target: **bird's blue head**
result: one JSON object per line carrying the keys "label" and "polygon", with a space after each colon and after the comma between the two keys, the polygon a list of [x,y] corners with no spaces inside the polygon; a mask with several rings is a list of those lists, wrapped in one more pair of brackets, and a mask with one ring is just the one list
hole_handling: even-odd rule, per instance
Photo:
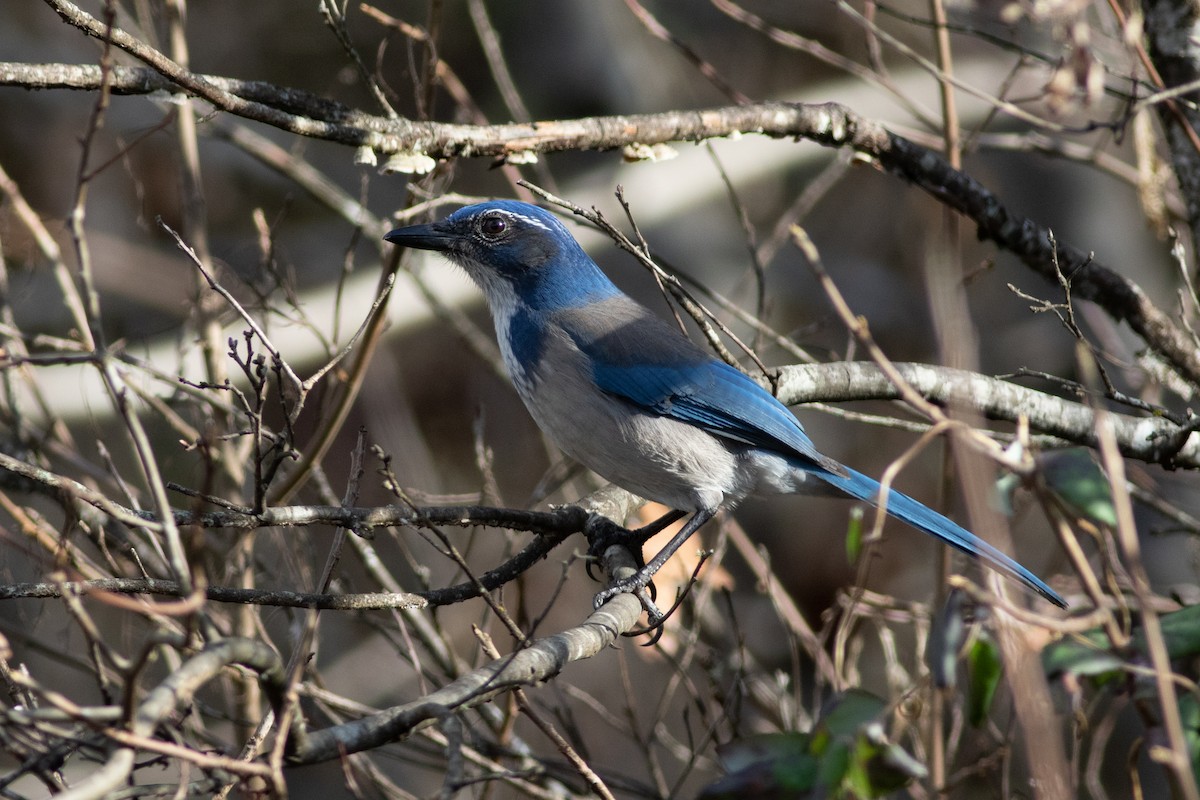
{"label": "bird's blue head", "polygon": [[440,252],[464,269],[483,290],[494,310],[518,304],[546,310],[580,305],[614,295],[619,291],[585,252],[563,224],[549,212],[530,204],[507,199],[467,206],[434,223],[397,229],[386,234],[385,239],[397,245]]}

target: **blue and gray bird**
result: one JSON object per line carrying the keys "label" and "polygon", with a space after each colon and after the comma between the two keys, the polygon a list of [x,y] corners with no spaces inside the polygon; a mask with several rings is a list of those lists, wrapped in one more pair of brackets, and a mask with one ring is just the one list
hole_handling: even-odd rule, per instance
{"label": "blue and gray bird", "polygon": [[[693,514],[667,546],[632,578],[596,595],[597,606],[621,591],[641,591],[671,554],[718,511],[749,496],[786,493],[843,494],[874,505],[879,502],[880,483],[820,453],[791,411],[741,371],[719,360],[614,286],[558,219],[537,206],[515,201],[494,201],[464,207],[438,222],[393,230],[383,238],[397,245],[441,252],[482,288],[491,311],[504,363],[522,400],[540,427],[567,454],[612,483],[677,511],[670,518]],[[989,564],[1063,608],[1066,602],[1028,569],[950,520],[894,489],[887,495],[886,512]]]}

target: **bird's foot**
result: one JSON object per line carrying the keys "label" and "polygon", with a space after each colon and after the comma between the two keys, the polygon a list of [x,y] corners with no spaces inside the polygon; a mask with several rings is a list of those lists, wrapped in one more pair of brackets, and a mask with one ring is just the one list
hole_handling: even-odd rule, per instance
{"label": "bird's foot", "polygon": [[[584,531],[589,543],[587,554],[594,560],[599,560],[610,545],[619,545],[627,549],[632,555],[639,570],[646,571],[646,562],[642,551],[646,542],[686,514],[681,511],[672,511],[646,525],[635,529],[625,528],[604,517],[595,515],[588,523]],[[653,598],[656,590],[650,580],[656,570],[650,570],[643,585],[648,587]],[[586,570],[589,577],[596,580],[591,571],[592,562],[588,561]]]}
{"label": "bird's foot", "polygon": [[[604,517],[596,516],[587,524],[585,531],[589,544],[587,554],[589,558],[585,563],[585,571],[590,579],[599,580],[592,572],[592,567],[602,559],[603,555],[610,546],[618,545],[626,549],[632,557],[639,572],[645,569],[646,564],[642,550],[646,539],[645,528],[631,530],[621,526]],[[651,600],[655,597],[656,590],[650,580],[654,573],[650,573],[639,588],[648,586]],[[597,608],[610,597],[631,589],[618,589],[595,604]]]}
{"label": "bird's foot", "polygon": [[594,605],[597,609],[618,594],[629,592],[636,596],[647,614],[649,622],[646,628],[627,632],[624,636],[637,636],[647,632],[653,634],[647,645],[654,645],[662,635],[665,622],[682,604],[697,581],[700,570],[713,552],[709,551],[702,554],[693,571],[690,578],[677,594],[675,602],[664,613],[655,605],[654,600],[652,579],[665,561],[663,552],[628,577],[617,580],[594,597]]}
{"label": "bird's foot", "polygon": [[654,644],[662,636],[663,624],[678,605],[678,603],[665,613],[655,605],[657,593],[652,579],[665,560],[675,548],[668,546],[668,551],[647,564],[642,553],[643,547],[648,540],[685,515],[684,511],[671,511],[658,519],[640,528],[632,530],[620,526],[605,518],[597,516],[588,521],[585,532],[589,542],[587,570],[589,577],[594,577],[591,572],[591,564],[603,557],[609,546],[619,545],[633,557],[638,571],[615,582],[594,597],[594,607],[598,608],[618,594],[631,593],[637,598],[648,618],[648,627],[625,634],[631,636],[647,633],[653,634],[648,644]]}
{"label": "bird's foot", "polygon": [[631,593],[640,598],[644,608],[648,603],[652,604],[652,598],[649,594],[648,587],[652,585],[652,575],[643,568],[628,577],[615,581],[606,588],[597,593],[593,600],[593,607],[598,609],[615,596],[625,593]]}
{"label": "bird's foot", "polygon": [[647,616],[648,623],[645,628],[627,633],[628,636],[635,636],[644,633],[653,633],[649,644],[655,644],[662,634],[662,626],[669,615],[658,608],[655,602],[655,595],[652,580],[654,574],[643,568],[628,577],[614,582],[605,589],[597,593],[593,600],[594,608],[598,609],[617,595],[628,593],[633,594],[638,600]]}

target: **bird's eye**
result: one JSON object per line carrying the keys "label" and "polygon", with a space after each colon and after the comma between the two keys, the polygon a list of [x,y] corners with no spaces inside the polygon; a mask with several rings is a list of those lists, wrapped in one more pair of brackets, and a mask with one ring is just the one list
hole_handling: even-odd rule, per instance
{"label": "bird's eye", "polygon": [[480,231],[485,237],[493,239],[500,237],[508,230],[508,222],[503,217],[496,215],[485,217],[480,224]]}

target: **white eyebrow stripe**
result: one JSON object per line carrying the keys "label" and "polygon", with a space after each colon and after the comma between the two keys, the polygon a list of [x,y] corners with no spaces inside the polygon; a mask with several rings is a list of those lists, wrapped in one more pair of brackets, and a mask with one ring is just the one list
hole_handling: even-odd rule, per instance
{"label": "white eyebrow stripe", "polygon": [[547,225],[537,218],[513,212],[507,212],[515,219],[521,220],[529,224],[540,228],[549,231],[550,229]]}

